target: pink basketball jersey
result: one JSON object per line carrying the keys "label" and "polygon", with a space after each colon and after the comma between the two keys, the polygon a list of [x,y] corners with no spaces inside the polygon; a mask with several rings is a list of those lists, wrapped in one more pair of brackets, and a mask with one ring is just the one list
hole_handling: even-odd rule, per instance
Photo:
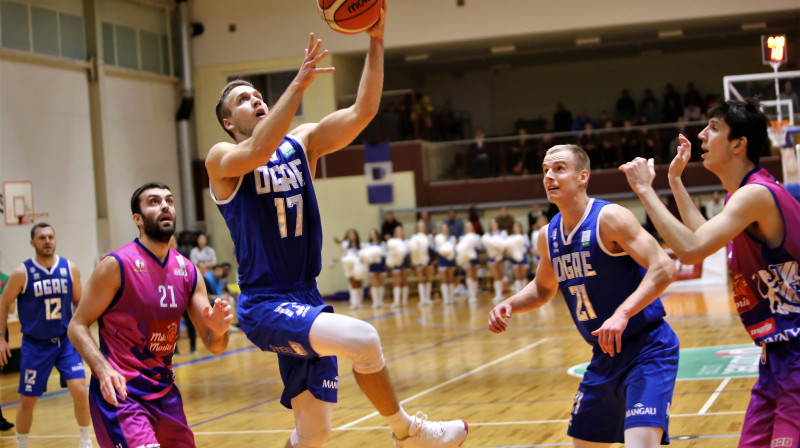
{"label": "pink basketball jersey", "polygon": [[118,260],[121,273],[121,287],[108,308],[99,319],[100,348],[114,368],[125,376],[130,394],[146,399],[155,399],[165,394],[173,384],[172,358],[180,328],[180,320],[189,303],[196,286],[197,274],[194,265],[174,250],[170,248],[166,261],[162,263],[137,239],[110,254]]}

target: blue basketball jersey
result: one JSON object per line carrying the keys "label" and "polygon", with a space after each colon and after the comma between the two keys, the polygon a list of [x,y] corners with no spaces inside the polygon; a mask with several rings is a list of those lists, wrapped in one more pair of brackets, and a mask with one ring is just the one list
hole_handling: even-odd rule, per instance
{"label": "blue basketball jersey", "polygon": [[71,273],[68,260],[55,255],[56,261],[50,269],[40,266],[32,258],[23,262],[26,275],[26,281],[19,296],[17,297],[21,330],[24,335],[37,339],[49,339],[64,336],[72,316],[72,307],[73,289]]}
{"label": "blue basketball jersey", "polygon": [[322,230],[318,206],[304,148],[301,142],[287,135],[269,161],[252,172],[242,176],[237,187],[229,198],[219,200],[212,195],[227,224],[235,246],[235,252],[239,265],[239,282],[242,287],[267,287],[314,280],[321,271]]}
{"label": "blue basketball jersey", "polygon": [[[626,253],[610,254],[598,237],[599,218],[602,210],[609,202],[591,198],[582,219],[569,235],[564,235],[562,216],[559,212],[548,225],[548,248],[555,276],[577,328],[586,341],[592,345],[597,345],[597,337],[590,333],[603,324],[639,285],[647,271]],[[623,334],[623,338],[636,334],[652,323],[663,320],[665,313],[661,299],[657,299],[630,319]]]}

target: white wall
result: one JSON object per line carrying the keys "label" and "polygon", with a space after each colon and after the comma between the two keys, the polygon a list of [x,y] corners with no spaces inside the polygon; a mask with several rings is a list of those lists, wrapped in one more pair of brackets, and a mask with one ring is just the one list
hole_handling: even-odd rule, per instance
{"label": "white wall", "polygon": [[[38,219],[54,226],[57,238],[57,253],[72,260],[85,274],[91,272],[97,252],[96,241],[96,218],[88,97],[85,74],[78,71],[0,59],[0,181],[29,180],[33,182],[34,212],[50,214]],[[0,222],[0,271],[9,273],[24,260],[34,255],[29,243],[30,226],[6,226]]]}

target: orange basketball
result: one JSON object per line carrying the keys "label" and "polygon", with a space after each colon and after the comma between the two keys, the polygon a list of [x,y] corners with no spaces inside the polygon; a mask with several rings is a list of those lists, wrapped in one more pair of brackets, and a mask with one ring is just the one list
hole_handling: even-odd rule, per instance
{"label": "orange basketball", "polygon": [[330,28],[336,31],[347,34],[355,34],[366,30],[373,26],[380,18],[381,0],[317,0],[318,11],[320,15]]}

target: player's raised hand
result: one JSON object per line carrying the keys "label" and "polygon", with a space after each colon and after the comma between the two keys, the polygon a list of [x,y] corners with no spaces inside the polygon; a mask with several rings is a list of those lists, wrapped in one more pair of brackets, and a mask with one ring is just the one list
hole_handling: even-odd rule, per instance
{"label": "player's raised hand", "polygon": [[124,401],[127,397],[126,378],[106,362],[104,367],[98,372],[92,372],[97,376],[100,386],[100,390],[104,399],[115,407],[119,407],[119,401]]}
{"label": "player's raised hand", "polygon": [[603,351],[613,358],[616,353],[620,353],[622,348],[622,335],[627,325],[629,319],[623,314],[617,312],[604,322],[602,326],[591,333],[598,337],[598,343]]}
{"label": "player's raised hand", "polygon": [[491,331],[495,333],[501,333],[505,331],[508,325],[507,319],[510,319],[512,315],[512,309],[511,305],[504,302],[499,304],[493,308],[489,315],[488,328]]}
{"label": "player's raised hand", "polygon": [[2,337],[0,337],[0,367],[4,366],[8,363],[8,359],[12,357],[11,351],[7,341]]}
{"label": "player's raised hand", "polygon": [[233,319],[233,315],[231,313],[231,307],[228,302],[220,298],[216,298],[213,307],[208,306],[203,309],[203,316],[209,330],[216,334],[224,334],[229,328]]}
{"label": "player's raised hand", "polygon": [[680,144],[677,148],[677,154],[670,163],[668,175],[672,178],[680,178],[691,156],[691,142],[683,135],[679,133],[679,138]]}
{"label": "player's raised hand", "polygon": [[381,7],[380,16],[379,20],[372,27],[365,31],[370,37],[375,38],[382,39],[384,34],[384,29],[386,13],[386,0],[383,0]]}
{"label": "player's raised hand", "polygon": [[653,159],[646,159],[639,157],[635,158],[635,159],[620,166],[619,170],[625,173],[628,182],[630,186],[635,193],[639,194],[651,187],[655,176],[655,171],[653,163]]}
{"label": "player's raised hand", "polygon": [[311,85],[316,75],[320,73],[329,73],[334,71],[335,67],[316,67],[328,54],[328,50],[324,50],[320,52],[322,44],[321,39],[315,39],[315,34],[311,32],[308,46],[305,51],[305,58],[294,80],[304,89]]}

